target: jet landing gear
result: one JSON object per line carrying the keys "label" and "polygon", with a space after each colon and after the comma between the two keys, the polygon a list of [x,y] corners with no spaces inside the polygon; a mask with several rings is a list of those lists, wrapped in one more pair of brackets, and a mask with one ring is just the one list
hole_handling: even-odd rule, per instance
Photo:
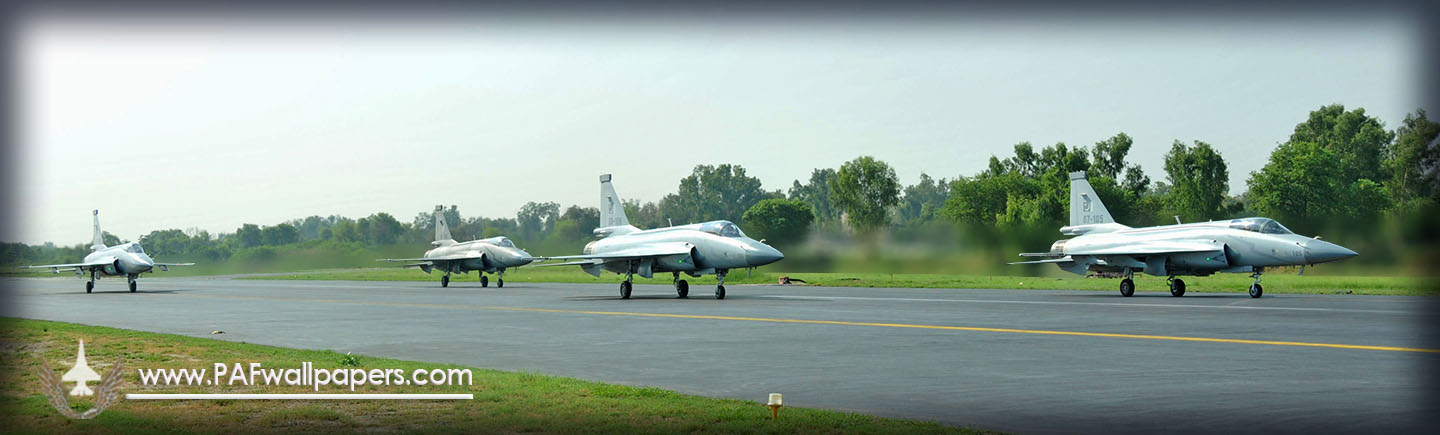
{"label": "jet landing gear", "polygon": [[133,293],[137,292],[138,285],[137,280],[139,275],[133,274],[129,274],[127,278],[129,290],[132,294]]}
{"label": "jet landing gear", "polygon": [[489,281],[487,275],[486,277],[482,271],[480,274],[480,281],[482,288],[484,287],[488,287]]}
{"label": "jet landing gear", "polygon": [[92,271],[90,278],[86,284],[86,293],[92,293],[95,283],[98,274]]}
{"label": "jet landing gear", "polygon": [[1126,276],[1121,282],[1120,287],[1120,292],[1123,297],[1129,297],[1133,296],[1135,287],[1133,281],[1133,271],[1127,269]]}
{"label": "jet landing gear", "polygon": [[728,274],[728,270],[718,270],[717,273],[718,284],[717,285],[715,294],[717,300],[721,300],[725,299],[726,290],[723,284],[726,276]]}
{"label": "jet landing gear", "polygon": [[[504,272],[505,274],[505,269],[499,269],[497,273],[497,288],[503,288],[504,284],[503,277]],[[483,279],[483,274],[482,277]]]}
{"label": "jet landing gear", "polygon": [[1249,293],[1252,298],[1260,298],[1263,294],[1263,288],[1260,283],[1261,281],[1261,271],[1257,270],[1252,274],[1252,278],[1254,278],[1254,282],[1249,289]]}
{"label": "jet landing gear", "polygon": [[450,273],[447,272],[447,273],[443,275],[441,280],[442,288],[447,287],[449,283],[450,279]]}
{"label": "jet landing gear", "polygon": [[689,285],[687,281],[679,278],[678,275],[679,275],[678,271],[671,274],[673,276],[672,280],[675,286],[677,294],[677,298],[688,298],[688,289]]}
{"label": "jet landing gear", "polygon": [[1186,287],[1185,286],[1185,282],[1181,279],[1172,276],[1167,280],[1170,289],[1170,293],[1175,297],[1180,297],[1184,295]]}

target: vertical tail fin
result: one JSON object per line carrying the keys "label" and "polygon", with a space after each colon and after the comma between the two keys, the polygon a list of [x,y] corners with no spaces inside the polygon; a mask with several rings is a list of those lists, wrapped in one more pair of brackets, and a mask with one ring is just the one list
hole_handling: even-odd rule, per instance
{"label": "vertical tail fin", "polygon": [[1071,183],[1070,206],[1070,226],[1113,223],[1114,220],[1106,207],[1101,201],[1096,192],[1086,179],[1086,173],[1082,171],[1069,173]]}
{"label": "vertical tail fin", "polygon": [[623,203],[616,193],[611,182],[612,174],[604,174],[600,176],[601,188],[600,219],[600,227],[607,227],[626,226],[630,225],[625,213]]}
{"label": "vertical tail fin", "polygon": [[103,234],[98,218],[98,209],[92,211],[93,217],[93,239],[91,247],[92,251],[103,249],[107,247],[104,243]]}
{"label": "vertical tail fin", "polygon": [[434,212],[435,226],[435,241],[440,242],[453,240],[444,213],[444,209],[443,205],[437,205]]}

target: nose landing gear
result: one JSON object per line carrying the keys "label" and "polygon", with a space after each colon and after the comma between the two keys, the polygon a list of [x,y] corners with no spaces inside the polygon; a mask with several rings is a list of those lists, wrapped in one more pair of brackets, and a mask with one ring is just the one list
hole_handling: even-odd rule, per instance
{"label": "nose landing gear", "polygon": [[1254,279],[1253,283],[1249,289],[1249,293],[1252,298],[1260,298],[1263,294],[1263,288],[1260,283],[1261,281],[1261,271],[1257,270],[1251,275]]}

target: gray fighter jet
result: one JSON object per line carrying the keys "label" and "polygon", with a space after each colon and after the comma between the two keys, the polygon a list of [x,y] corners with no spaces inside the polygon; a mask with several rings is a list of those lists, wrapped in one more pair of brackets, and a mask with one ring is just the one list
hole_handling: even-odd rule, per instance
{"label": "gray fighter jet", "polygon": [[157,268],[162,271],[168,271],[171,266],[191,266],[195,263],[158,263],[146,254],[139,242],[131,242],[109,247],[103,243],[103,234],[98,219],[98,210],[93,210],[93,233],[92,252],[84,257],[81,263],[29,266],[25,269],[51,269],[55,274],[63,270],[73,270],[77,276],[84,277],[88,272],[89,278],[86,284],[86,293],[93,291],[96,280],[103,276],[126,275],[130,292],[137,292],[137,281],[139,274],[152,271]]}
{"label": "gray fighter jet", "polygon": [[435,241],[430,243],[434,248],[426,252],[423,258],[395,259],[382,259],[378,261],[395,262],[411,262],[401,267],[418,267],[428,274],[437,269],[444,273],[441,279],[442,287],[448,287],[451,273],[466,273],[472,270],[479,271],[481,287],[488,287],[489,280],[485,273],[497,273],[497,287],[504,287],[503,275],[507,268],[518,267],[531,263],[534,259],[526,252],[518,248],[507,237],[495,237],[465,242],[457,242],[453,239],[443,216],[443,206],[437,205],[435,211]]}
{"label": "gray fighter jet", "polygon": [[1261,217],[1137,228],[1116,223],[1087,180],[1084,172],[1071,172],[1070,225],[1061,228],[1060,233],[1076,237],[1056,241],[1046,253],[1021,253],[1023,257],[1049,257],[1042,260],[1018,262],[1009,264],[1052,263],[1067,271],[1083,275],[1090,271],[1124,275],[1119,291],[1127,298],[1134,293],[1133,275],[1136,271],[1167,277],[1172,296],[1183,296],[1186,284],[1177,275],[1206,276],[1217,272],[1250,273],[1254,280],[1248,291],[1254,299],[1262,296],[1261,275],[1265,267],[1302,266],[1337,261],[1359,255],[1353,251],[1335,244],[1295,234],[1274,220]]}
{"label": "gray fighter jet", "polygon": [[679,277],[680,272],[695,277],[713,273],[718,279],[715,295],[717,299],[725,299],[724,280],[730,270],[756,267],[780,261],[784,255],[774,248],[746,236],[734,223],[722,220],[647,230],[641,230],[629,224],[621,203],[611,183],[611,174],[601,175],[601,226],[593,232],[602,239],[586,244],[581,255],[550,257],[546,259],[574,259],[579,261],[539,265],[544,266],[579,265],[585,272],[598,277],[602,270],[627,275],[620,285],[621,299],[630,299],[634,274],[649,278],[655,273],[671,272],[678,298],[688,297],[689,283]]}

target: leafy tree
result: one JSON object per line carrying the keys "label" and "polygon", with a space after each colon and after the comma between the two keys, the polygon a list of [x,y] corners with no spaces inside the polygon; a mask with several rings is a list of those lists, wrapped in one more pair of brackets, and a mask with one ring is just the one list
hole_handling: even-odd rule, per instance
{"label": "leafy tree", "polygon": [[797,179],[792,185],[788,193],[788,199],[804,202],[811,206],[818,220],[828,222],[839,221],[839,212],[835,207],[831,198],[830,181],[836,177],[836,170],[827,168],[825,169],[814,169],[807,184],[801,184]]}
{"label": "leafy tree", "polygon": [[1389,186],[1397,201],[1404,201],[1414,198],[1428,198],[1440,202],[1440,142],[1436,142],[1440,135],[1440,124],[1429,120],[1425,111],[1421,109],[1412,114],[1407,114],[1401,126],[1397,129],[1391,155],[1385,163],[1392,176]]}
{"label": "leafy tree", "polygon": [[340,218],[332,228],[333,239],[342,242],[363,242],[364,237],[357,227],[356,221],[348,218]]}
{"label": "leafy tree", "polygon": [[850,225],[857,230],[868,231],[876,229],[886,224],[889,218],[888,213],[889,209],[897,204],[900,191],[900,185],[894,169],[887,164],[868,156],[863,156],[845,163],[837,172],[836,177],[829,182],[833,200],[837,208],[847,214]]}
{"label": "leafy tree", "polygon": [[668,224],[662,216],[659,206],[654,202],[647,202],[642,205],[638,200],[623,200],[623,203],[627,218],[633,226],[645,229],[650,229],[668,226]]}
{"label": "leafy tree", "polygon": [[788,244],[802,240],[807,236],[810,225],[815,218],[814,212],[809,205],[802,201],[782,199],[766,199],[757,203],[743,214],[743,221],[749,231],[754,236],[779,244]]}
{"label": "leafy tree", "polygon": [[949,182],[942,178],[938,182],[928,175],[922,172],[920,181],[916,184],[905,188],[897,210],[902,224],[912,224],[928,222],[935,219],[948,198],[950,191]]}
{"label": "leafy tree", "polygon": [[950,184],[950,193],[940,212],[941,216],[956,222],[973,224],[979,226],[994,225],[999,217],[1007,213],[1008,204],[1012,194],[1022,197],[1033,195],[1037,187],[1026,179],[1020,172],[1009,172],[990,176],[961,177]]}
{"label": "leafy tree", "polygon": [[738,165],[722,164],[717,166],[705,165],[697,165],[690,175],[681,180],[676,194],[668,195],[662,199],[659,205],[663,216],[673,219],[678,223],[717,220],[739,221],[744,212],[760,200],[770,198],[771,194],[763,190],[759,179],[747,175],[745,169]]}
{"label": "leafy tree", "polygon": [[102,231],[102,242],[107,246],[113,246],[125,243],[128,243],[128,240],[123,240],[117,236],[112,234],[107,231]]}
{"label": "leafy tree", "polygon": [[1344,216],[1361,217],[1373,217],[1381,211],[1388,199],[1379,185],[1367,179],[1346,183],[1347,175],[1341,165],[1335,163],[1340,160],[1332,149],[1312,142],[1292,142],[1280,145],[1270,156],[1269,161],[1261,170],[1252,173],[1248,181],[1249,193],[1254,208],[1267,216],[1283,220],[1297,229],[1316,229],[1311,223]]}
{"label": "leafy tree", "polygon": [[287,223],[283,223],[275,226],[269,226],[262,228],[261,232],[264,245],[271,246],[277,246],[300,242],[300,236],[297,228]]}
{"label": "leafy tree", "polygon": [[1226,217],[1223,205],[1229,191],[1227,166],[1222,156],[1208,144],[1197,140],[1192,148],[1178,140],[1173,143],[1171,151],[1165,156],[1165,168],[1171,189],[1169,200],[1173,211],[1187,221],[1210,220]]}
{"label": "leafy tree", "polygon": [[599,215],[599,209],[592,207],[581,207],[573,205],[566,209],[564,213],[560,216],[560,223],[571,222],[568,229],[563,225],[557,223],[556,233],[567,233],[563,235],[570,240],[581,240],[589,237],[593,234],[593,230],[598,228],[600,220]]}
{"label": "leafy tree", "polygon": [[1092,168],[1096,174],[1118,179],[1127,167],[1125,158],[1133,144],[1133,138],[1122,132],[1110,138],[1095,143],[1092,149]]}
{"label": "leafy tree", "polygon": [[388,213],[380,212],[363,219],[368,221],[367,240],[371,243],[386,245],[395,243],[398,239],[400,235],[404,233],[405,229],[401,223]]}
{"label": "leafy tree", "polygon": [[523,205],[517,214],[516,222],[518,223],[521,236],[528,239],[535,239],[553,227],[559,216],[559,204],[552,202],[537,203],[532,201]]}
{"label": "leafy tree", "polygon": [[1289,142],[1309,142],[1317,144],[1329,150],[1337,157],[1344,184],[1348,185],[1359,179],[1384,180],[1382,161],[1395,134],[1386,130],[1378,119],[1368,116],[1362,107],[1347,112],[1342,104],[1332,104],[1311,112],[1307,120],[1297,125]]}
{"label": "leafy tree", "polygon": [[259,226],[254,224],[244,224],[237,230],[236,235],[240,248],[249,248],[263,245],[264,240]]}

